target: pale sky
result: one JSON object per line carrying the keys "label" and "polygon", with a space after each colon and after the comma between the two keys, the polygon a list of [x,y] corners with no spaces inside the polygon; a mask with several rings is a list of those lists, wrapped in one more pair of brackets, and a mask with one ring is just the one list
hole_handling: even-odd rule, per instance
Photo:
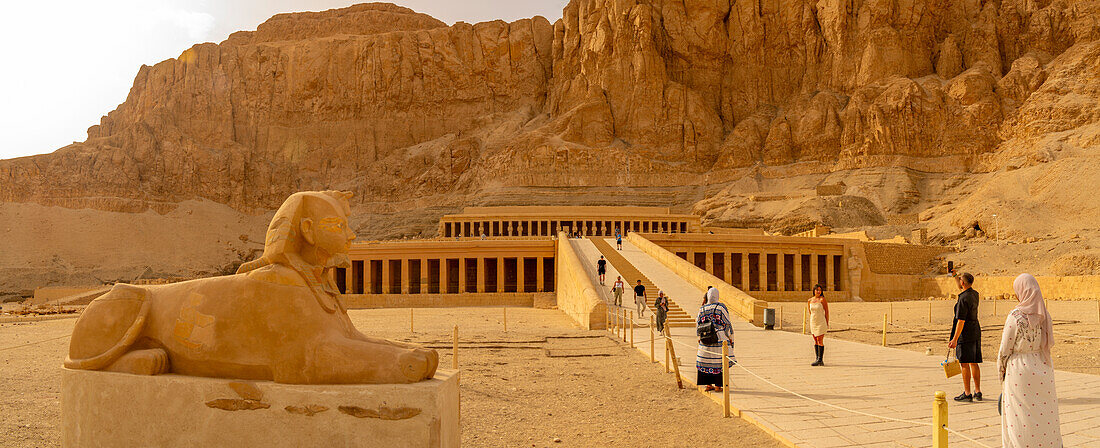
{"label": "pale sky", "polygon": [[[125,99],[139,67],[175,57],[195,43],[220,42],[236,30],[251,30],[275,13],[299,11],[316,11],[348,6],[362,1],[344,0],[26,0],[4,3],[0,21],[0,55],[4,63],[0,67],[0,159],[4,159],[51,152],[63,146],[86,139],[86,130]],[[395,3],[432,16],[449,24],[459,21],[473,23],[496,19],[513,20],[541,15],[553,22],[558,19],[567,0],[389,0]]]}

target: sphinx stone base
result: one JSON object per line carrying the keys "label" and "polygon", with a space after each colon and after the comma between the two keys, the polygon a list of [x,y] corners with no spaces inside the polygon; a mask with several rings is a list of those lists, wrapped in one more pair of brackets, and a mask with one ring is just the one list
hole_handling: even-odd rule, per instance
{"label": "sphinx stone base", "polygon": [[108,372],[62,369],[62,447],[69,447],[314,447],[458,447],[460,443],[458,372],[439,370],[434,379],[413,384],[361,385],[292,385],[261,381],[228,380],[174,375],[145,376]]}

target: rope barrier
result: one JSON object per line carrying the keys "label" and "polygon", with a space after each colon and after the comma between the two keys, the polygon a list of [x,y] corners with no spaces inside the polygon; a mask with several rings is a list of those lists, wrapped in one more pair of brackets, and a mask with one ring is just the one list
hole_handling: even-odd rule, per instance
{"label": "rope barrier", "polygon": [[984,448],[995,448],[985,444],[966,435],[962,433],[947,427],[945,424],[941,428],[952,434],[953,434]]}
{"label": "rope barrier", "polygon": [[72,335],[70,334],[65,335],[57,337],[19,345],[0,348],[0,351],[24,347],[37,344],[56,340],[69,337]]}

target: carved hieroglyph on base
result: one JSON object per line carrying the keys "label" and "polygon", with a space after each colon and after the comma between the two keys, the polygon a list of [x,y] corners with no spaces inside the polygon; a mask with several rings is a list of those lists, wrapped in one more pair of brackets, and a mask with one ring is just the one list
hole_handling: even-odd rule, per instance
{"label": "carved hieroglyph on base", "polygon": [[863,263],[860,257],[857,255],[855,247],[849,247],[849,256],[847,260],[847,267],[849,275],[851,294],[851,300],[857,302],[863,301],[860,295],[860,291]]}
{"label": "carved hieroglyph on base", "polygon": [[102,370],[150,375],[164,373],[235,379],[270,380],[281,383],[320,384],[410,383],[432,378],[438,363],[437,351],[364,335],[354,327],[338,298],[331,269],[348,265],[348,249],[355,236],[348,226],[350,192],[327,191],[293,193],[277,211],[267,231],[263,256],[240,267],[237,274],[157,286],[116,285],[110,292],[90,303],[75,325],[65,366],[71,369]]}

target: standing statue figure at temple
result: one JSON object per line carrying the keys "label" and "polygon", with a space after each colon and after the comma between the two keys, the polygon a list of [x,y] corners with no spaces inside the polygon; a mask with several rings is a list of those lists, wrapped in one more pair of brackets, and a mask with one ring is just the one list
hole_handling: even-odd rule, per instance
{"label": "standing statue figure at temple", "polygon": [[863,264],[862,260],[856,255],[856,247],[849,247],[849,256],[847,260],[847,267],[849,274],[851,297],[851,301],[861,302],[860,289]]}
{"label": "standing statue figure at temple", "polygon": [[169,373],[207,377],[273,381],[281,383],[315,384],[413,383],[434,377],[439,355],[433,350],[364,335],[353,326],[339,298],[332,270],[349,265],[348,251],[355,236],[348,224],[350,193],[335,191],[293,193],[278,209],[267,231],[263,256],[240,267],[237,274],[155,286],[115,285],[111,291],[91,303],[75,324],[65,365],[69,369],[100,370],[150,375]]}

